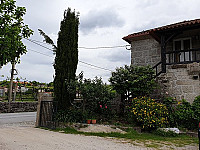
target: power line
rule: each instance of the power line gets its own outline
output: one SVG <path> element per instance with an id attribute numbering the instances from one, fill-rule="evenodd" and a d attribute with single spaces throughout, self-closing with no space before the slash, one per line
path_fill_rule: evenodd
<path id="1" fill-rule="evenodd" d="M 78 60 L 79 62 L 87 65 L 101 69 L 108 71 L 112 71 L 111 72 L 113 71 L 102 67 L 101 67 L 88 63 Z M 37 44 L 37 45 L 42 47 L 48 50 L 53 51 L 53 50 L 47 47 L 37 43 L 37 42 L 32 41 L 34 40 L 26 39 L 27 40 L 35 44 Z M 45 55 L 47 55 L 40 52 L 37 52 L 41 54 Z M 33 51 L 33 50 L 32 49 L 32 51 Z M 36 51 L 35 50 L 35 52 L 36 52 Z"/>
<path id="2" fill-rule="evenodd" d="M 39 52 L 31 49 L 29 49 L 27 50 L 29 50 L 39 54 L 53 58 L 55 57 Z"/>
<path id="3" fill-rule="evenodd" d="M 101 67 L 88 63 L 84 62 L 80 60 L 78 60 L 78 62 L 85 64 L 89 66 L 90 66 L 100 69 L 112 72 L 113 71 L 102 67 Z M 39 54 L 53 58 L 55 57 L 39 52 L 31 49 L 27 49 L 34 52 L 35 52 Z"/>
<path id="4" fill-rule="evenodd" d="M 53 51 L 53 50 L 47 47 L 37 43 L 37 42 L 34 41 L 30 39 L 26 38 L 25 39 L 35 44 L 44 48 L 48 50 Z"/>
<path id="5" fill-rule="evenodd" d="M 104 68 L 94 65 L 88 63 L 78 60 L 79 62 L 87 65 L 101 69 L 112 72 L 113 71 L 105 68 Z"/>
<path id="6" fill-rule="evenodd" d="M 118 46 L 110 46 L 96 47 L 79 47 L 77 48 L 84 49 L 104 49 L 117 48 L 125 48 L 130 45 L 120 45 Z"/>
<path id="7" fill-rule="evenodd" d="M 79 47 L 77 48 L 84 49 L 104 49 L 119 48 L 124 48 L 129 49 L 126 47 L 132 46 L 130 45 L 119 45 L 117 46 L 107 46 L 93 47 Z M 40 44 L 37 43 L 49 44 L 47 43 L 32 39 L 27 39 L 25 40 L 29 40 L 29 41 L 34 43 L 43 47 L 45 47 L 49 49 L 49 48 Z"/>

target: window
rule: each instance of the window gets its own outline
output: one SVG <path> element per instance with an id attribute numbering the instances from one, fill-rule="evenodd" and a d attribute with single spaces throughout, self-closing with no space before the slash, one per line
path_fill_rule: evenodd
<path id="1" fill-rule="evenodd" d="M 173 45 L 173 50 L 176 51 L 180 51 L 176 53 L 175 53 L 173 57 L 174 61 L 173 59 L 173 62 L 179 62 L 192 61 L 192 53 L 188 51 L 186 51 L 192 49 L 192 47 L 191 38 L 182 38 L 184 39 L 180 39 L 174 40 Z M 182 51 L 184 52 L 181 52 Z"/>

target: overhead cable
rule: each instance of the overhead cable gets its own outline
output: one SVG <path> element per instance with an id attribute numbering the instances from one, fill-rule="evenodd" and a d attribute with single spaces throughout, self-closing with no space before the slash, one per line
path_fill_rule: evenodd
<path id="1" fill-rule="evenodd" d="M 90 66 L 100 69 L 112 72 L 113 71 L 102 67 L 100 67 L 89 63 L 83 62 L 85 61 L 78 60 L 78 62 L 85 64 L 89 66 Z M 39 52 L 31 49 L 27 49 L 29 50 L 37 53 L 43 55 L 53 58 L 55 57 Z"/>
<path id="2" fill-rule="evenodd" d="M 80 49 L 104 49 L 119 48 L 124 48 L 129 49 L 127 48 L 131 45 L 119 45 L 117 46 L 107 46 L 93 47 L 77 47 Z M 29 41 L 41 46 L 45 47 L 49 49 L 49 48 L 38 43 L 42 43 L 47 44 L 49 43 L 39 41 L 37 40 L 31 39 L 27 39 L 25 40 L 29 40 Z"/>

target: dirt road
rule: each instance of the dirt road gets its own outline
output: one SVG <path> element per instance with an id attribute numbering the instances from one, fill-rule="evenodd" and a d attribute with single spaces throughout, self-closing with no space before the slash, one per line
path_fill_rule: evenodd
<path id="1" fill-rule="evenodd" d="M 146 148 L 135 146 L 126 142 L 122 143 L 117 140 L 109 138 L 105 138 L 89 136 L 77 135 L 59 133 L 45 130 L 36 128 L 33 127 L 33 124 L 11 124 L 7 125 L 0 126 L 0 150 L 147 150 L 147 148 Z M 149 147 L 148 150 L 150 150 Z"/>
<path id="2" fill-rule="evenodd" d="M 143 145 L 145 144 L 137 143 L 135 140 L 134 144 L 130 144 L 125 140 L 120 140 L 112 138 L 105 138 L 92 136 L 88 136 L 68 134 L 60 133 L 46 130 L 37 128 L 34 128 L 34 122 L 23 122 L 25 123 L 20 123 L 6 124 L 0 125 L 0 150 L 155 150 L 155 148 L 147 148 Z M 196 145 L 189 145 L 182 147 L 177 147 L 173 145 L 167 145 L 161 148 L 163 150 L 169 150 L 173 149 L 180 150 L 198 150 L 198 145 L 194 144 Z"/>

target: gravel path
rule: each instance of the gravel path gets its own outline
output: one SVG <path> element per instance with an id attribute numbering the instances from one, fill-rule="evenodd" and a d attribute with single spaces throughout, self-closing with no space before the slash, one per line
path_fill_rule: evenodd
<path id="1" fill-rule="evenodd" d="M 147 148 L 135 146 L 126 142 L 124 142 L 110 138 L 105 138 L 90 136 L 76 135 L 70 134 L 66 134 L 55 132 L 45 130 L 37 128 L 33 128 L 33 123 L 25 123 L 20 124 L 9 124 L 2 126 L 0 126 L 0 150 L 150 150 L 150 148 Z"/>

